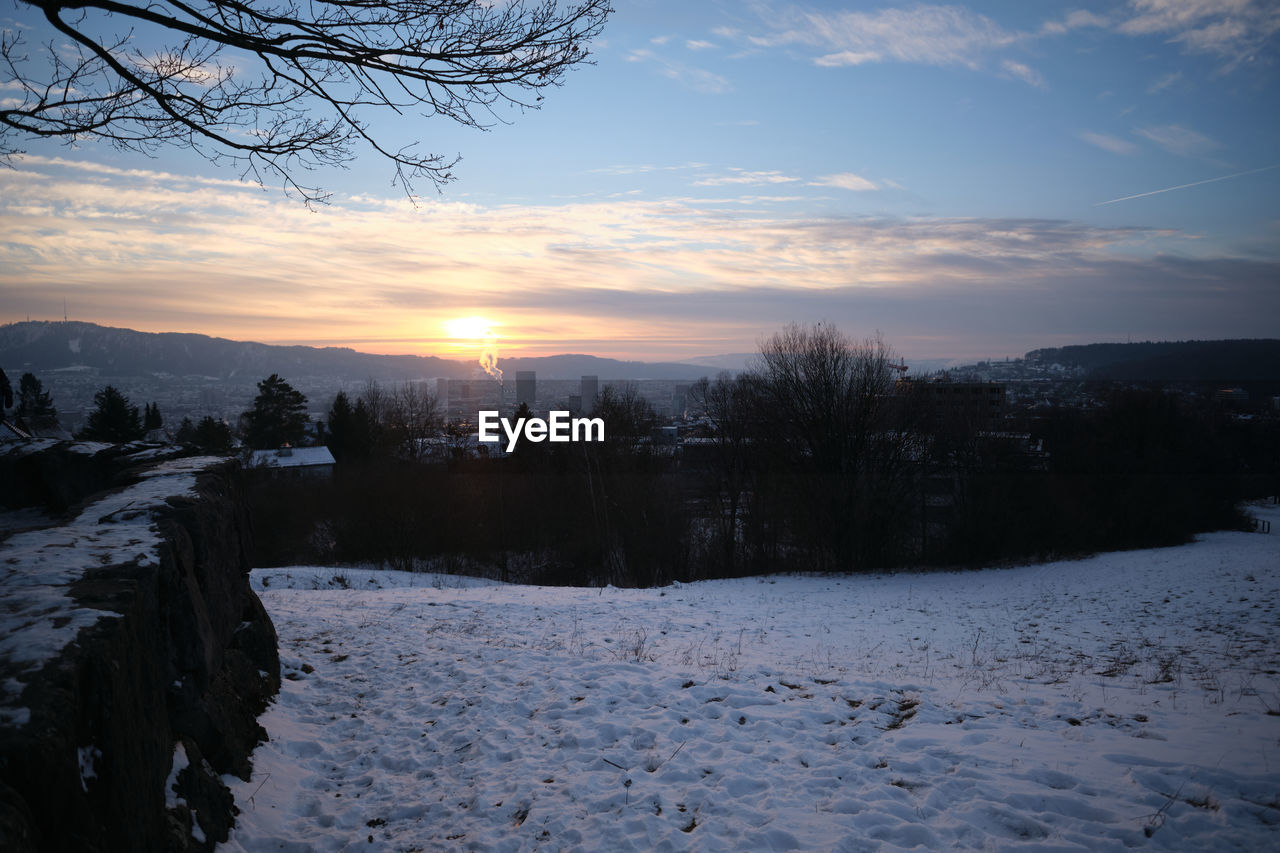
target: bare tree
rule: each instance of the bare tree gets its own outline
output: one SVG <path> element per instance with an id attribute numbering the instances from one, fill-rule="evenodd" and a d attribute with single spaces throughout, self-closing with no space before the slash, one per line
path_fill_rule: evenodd
<path id="1" fill-rule="evenodd" d="M 20 28 L 0 30 L 0 83 L 7 97 L 0 104 L 0 158 L 20 153 L 19 139 L 106 140 L 118 148 L 149 153 L 166 144 L 190 147 L 214 163 L 230 162 L 260 183 L 270 173 L 309 202 L 328 198 L 320 189 L 299 183 L 298 172 L 346 163 L 357 144 L 365 144 L 394 164 L 395 180 L 411 193 L 414 179 L 425 178 L 436 186 L 450 180 L 457 158 L 420 151 L 417 143 L 397 149 L 375 136 L 364 112 L 442 116 L 478 129 L 502 120 L 498 108 L 537 109 L 547 87 L 561 85 L 565 70 L 588 60 L 587 43 L 600 32 L 611 8 L 606 0 L 352 0 L 14 0 L 44 17 L 53 32 L 33 56 Z"/>
<path id="2" fill-rule="evenodd" d="M 388 421 L 383 428 L 394 437 L 398 453 L 412 460 L 420 460 L 428 453 L 427 440 L 442 433 L 444 419 L 442 411 L 435 396 L 418 383 L 405 382 L 396 389 L 390 399 L 387 416 Z"/>
<path id="3" fill-rule="evenodd" d="M 377 380 L 370 377 L 365 382 L 358 399 L 363 402 L 368 416 L 377 429 L 381 428 L 388 418 L 392 400 L 393 393 L 386 390 Z"/>
<path id="4" fill-rule="evenodd" d="M 710 457 L 708 461 L 709 488 L 706 495 L 714 525 L 714 534 L 718 547 L 717 572 L 732 576 L 740 574 L 742 542 L 741 522 L 758 470 L 758 461 L 752 457 L 760 430 L 760 384 L 755 374 L 745 373 L 734 376 L 725 371 L 713 383 L 704 377 L 692 386 L 691 396 L 695 406 L 702 410 L 713 429 Z"/>
<path id="5" fill-rule="evenodd" d="M 879 337 L 856 343 L 830 325 L 792 325 L 763 342 L 757 365 L 765 405 L 771 416 L 766 433 L 773 470 L 788 480 L 795 533 L 814 548 L 816 557 L 838 569 L 866 569 L 887 559 L 907 528 L 912 462 L 918 454 L 918 438 L 902 407 L 891 400 L 895 384 L 892 349 Z"/>

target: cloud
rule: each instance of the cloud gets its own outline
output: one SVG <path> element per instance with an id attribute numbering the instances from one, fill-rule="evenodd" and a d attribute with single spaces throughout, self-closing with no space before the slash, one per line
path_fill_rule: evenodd
<path id="1" fill-rule="evenodd" d="M 814 63 L 821 67 L 838 67 L 855 66 L 871 62 L 881 61 L 883 57 L 880 53 L 870 52 L 841 51 L 815 58 Z"/>
<path id="2" fill-rule="evenodd" d="M 813 61 L 822 66 L 856 65 L 870 62 L 893 61 L 939 66 L 977 68 L 988 54 L 1015 42 L 1019 37 L 986 17 L 955 6 L 920 5 L 904 9 L 883 9 L 872 12 L 852 11 L 803 11 L 794 7 L 781 13 L 779 26 L 769 35 L 748 37 L 749 41 L 760 46 L 807 45 L 825 51 Z"/>
<path id="3" fill-rule="evenodd" d="M 1151 83 L 1147 90 L 1147 94 L 1153 95 L 1173 85 L 1178 82 L 1184 77 L 1181 71 L 1167 73 Z"/>
<path id="4" fill-rule="evenodd" d="M 808 185 L 813 186 L 822 186 L 833 187 L 853 191 L 875 191 L 880 189 L 874 182 L 852 173 L 838 173 L 819 178 Z"/>
<path id="5" fill-rule="evenodd" d="M 1109 24 L 1107 19 L 1094 13 L 1084 10 L 1076 10 L 1069 13 L 1061 20 L 1044 22 L 1040 31 L 1047 35 L 1062 35 L 1074 30 L 1086 28 L 1106 28 Z"/>
<path id="6" fill-rule="evenodd" d="M 677 171 L 691 169 L 703 169 L 707 167 L 706 163 L 690 162 L 685 164 L 667 165 L 645 164 L 620 164 L 606 167 L 589 169 L 589 174 L 628 175 L 668 171 Z"/>
<path id="7" fill-rule="evenodd" d="M 1256 57 L 1264 46 L 1280 29 L 1280 6 L 1271 0 L 1129 0 L 1130 16 L 1119 25 L 1119 32 L 1131 35 L 1167 35 L 1170 41 L 1181 43 L 1187 52 L 1217 55 L 1228 61 L 1225 68 L 1229 70 Z"/>
<path id="8" fill-rule="evenodd" d="M 726 78 L 718 74 L 658 55 L 648 49 L 638 49 L 630 52 L 626 58 L 628 62 L 653 63 L 663 76 L 697 92 L 704 94 L 723 94 L 732 91 L 732 86 Z"/>
<path id="9" fill-rule="evenodd" d="M 731 168 L 729 174 L 704 177 L 694 182 L 693 186 L 750 185 L 762 185 L 798 182 L 799 178 L 786 175 L 775 170 L 761 171 L 749 171 L 738 168 Z"/>
<path id="10" fill-rule="evenodd" d="M 1137 146 L 1126 140 L 1108 134 L 1086 131 L 1081 131 L 1076 135 L 1082 140 L 1101 149 L 1117 154 L 1126 155 L 1137 152 Z"/>
<path id="11" fill-rule="evenodd" d="M 22 167 L 51 167 L 57 169 L 72 170 L 107 177 L 145 178 L 149 181 L 160 181 L 189 184 L 238 188 L 243 188 L 247 185 L 242 181 L 232 179 L 214 178 L 135 168 L 126 169 L 92 161 L 25 153 L 14 155 L 14 165 Z"/>
<path id="12" fill-rule="evenodd" d="M 1148 139 L 1173 154 L 1187 157 L 1203 155 L 1219 147 L 1219 143 L 1202 134 L 1180 125 L 1172 124 L 1159 126 L 1149 126 L 1135 129 L 1135 133 Z"/>
<path id="13" fill-rule="evenodd" d="M 773 31 L 764 35 L 748 35 L 726 30 L 723 37 L 743 39 L 760 48 L 803 44 L 819 52 L 811 61 L 821 67 L 851 67 L 870 63 L 897 62 L 943 67 L 960 67 L 976 70 L 988 64 L 991 56 L 1034 37 L 1029 34 L 1008 30 L 990 18 L 960 7 L 922 4 L 906 8 L 890 8 L 873 11 L 811 11 L 792 6 L 776 15 Z M 999 63 L 1003 73 L 1038 87 L 1045 86 L 1040 74 L 1025 64 L 1007 59 Z M 1067 16 L 1071 26 L 1082 26 L 1094 20 L 1088 14 Z"/>
<path id="14" fill-rule="evenodd" d="M 714 48 L 717 46 L 713 43 L 705 40 L 688 40 L 685 44 L 686 48 L 690 50 L 701 50 Z"/>
<path id="15" fill-rule="evenodd" d="M 1037 88 L 1047 88 L 1044 79 L 1038 72 L 1026 65 L 1006 58 L 1000 64 L 1005 73 Z"/>
<path id="16" fill-rule="evenodd" d="M 944 337 L 941 355 L 954 355 L 965 347 L 1039 346 L 1051 335 L 1141 334 L 1147 337 L 1264 336 L 1266 323 L 1280 312 L 1280 262 L 1177 258 L 1177 250 L 1196 244 L 1175 231 L 1091 226 L 1077 222 L 1007 218 L 855 217 L 802 215 L 775 199 L 752 197 L 750 206 L 705 199 L 619 199 L 536 205 L 480 205 L 428 199 L 416 208 L 404 200 L 336 198 L 330 207 L 312 212 L 252 187 L 179 183 L 136 169 L 96 175 L 74 166 L 26 163 L 0 174 L 0 322 L 59 314 L 64 295 L 82 318 L 116 325 L 299 342 L 404 341 L 388 347 L 400 351 L 429 351 L 440 320 L 484 309 L 502 323 L 511 350 L 564 351 L 565 342 L 586 341 L 599 353 L 662 358 L 705 346 L 704 352 L 742 351 L 787 320 L 830 319 L 856 335 L 882 328 L 892 342 Z M 736 171 L 726 176 L 790 185 L 800 182 L 785 173 Z"/>

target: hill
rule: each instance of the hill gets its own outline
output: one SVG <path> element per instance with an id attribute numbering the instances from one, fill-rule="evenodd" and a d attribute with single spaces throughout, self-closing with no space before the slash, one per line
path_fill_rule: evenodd
<path id="1" fill-rule="evenodd" d="M 1061 365 L 1083 370 L 1087 378 L 1105 380 L 1162 381 L 1280 381 L 1280 339 L 1242 339 L 1237 340 L 1119 343 L 1104 343 L 1040 349 L 1027 353 L 1026 361 Z"/>
<path id="2" fill-rule="evenodd" d="M 434 376 L 464 376 L 468 372 L 460 363 L 434 357 L 372 355 L 337 347 L 280 346 L 237 341 L 190 333 L 149 333 L 82 322 L 45 322 L 29 321 L 0 326 L 0 365 L 36 372 L 88 367 L 106 376 L 132 376 L 162 374 L 228 379 L 250 376 L 258 379 L 274 372 L 300 377 L 321 376 L 356 381 L 367 378 L 394 381 Z"/>
<path id="3" fill-rule="evenodd" d="M 231 340 L 192 333 L 150 333 L 83 322 L 24 321 L 0 326 L 0 365 L 12 374 L 85 368 L 110 377 L 169 375 L 174 376 L 198 376 L 213 379 L 259 379 L 275 372 L 292 379 L 321 378 L 357 383 L 370 378 L 382 381 L 400 381 L 435 377 L 466 378 L 476 372 L 476 362 L 415 355 L 376 355 L 338 347 L 281 346 Z M 559 355 L 546 357 L 501 359 L 503 371 L 536 370 L 539 379 L 576 379 L 585 374 L 596 374 L 603 380 L 664 379 L 695 379 L 709 372 L 705 367 L 687 364 L 623 361 L 585 355 Z"/>

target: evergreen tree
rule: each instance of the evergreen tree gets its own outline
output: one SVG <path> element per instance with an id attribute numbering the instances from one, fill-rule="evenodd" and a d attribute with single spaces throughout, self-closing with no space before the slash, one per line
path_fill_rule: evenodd
<path id="1" fill-rule="evenodd" d="M 163 422 L 157 403 L 153 402 L 145 406 L 144 421 L 144 430 L 149 431 L 162 428 Z"/>
<path id="2" fill-rule="evenodd" d="M 86 427 L 76 436 L 82 439 L 120 443 L 138 440 L 145 434 L 138 408 L 130 405 L 129 400 L 112 386 L 107 386 L 94 396 L 95 409 L 90 413 Z"/>
<path id="3" fill-rule="evenodd" d="M 206 414 L 196 425 L 189 417 L 184 417 L 176 435 L 177 442 L 184 445 L 192 446 L 204 452 L 223 453 L 230 451 L 234 444 L 231 428 L 224 422 Z"/>
<path id="4" fill-rule="evenodd" d="M 258 384 L 259 392 L 254 402 L 253 408 L 244 414 L 246 444 L 253 449 L 270 449 L 279 447 L 286 443 L 297 445 L 305 436 L 307 420 L 306 411 L 306 398 L 275 373 Z"/>
<path id="5" fill-rule="evenodd" d="M 4 420 L 4 410 L 13 406 L 13 396 L 11 383 L 4 371 L 0 368 L 0 421 Z"/>
<path id="6" fill-rule="evenodd" d="M 352 409 L 345 391 L 339 391 L 335 398 L 328 416 L 329 438 L 327 445 L 334 455 L 335 459 L 341 461 L 347 456 L 347 441 L 351 431 Z"/>
<path id="7" fill-rule="evenodd" d="M 374 442 L 374 431 L 369 412 L 362 398 L 357 399 L 356 405 L 352 407 L 349 396 L 341 390 L 335 398 L 328 417 L 328 435 L 327 445 L 339 461 L 369 458 L 371 454 Z"/>
<path id="8" fill-rule="evenodd" d="M 229 425 L 206 414 L 195 428 L 195 442 L 200 449 L 213 453 L 225 453 L 233 448 L 233 438 Z"/>
<path id="9" fill-rule="evenodd" d="M 373 454 L 373 448 L 377 445 L 380 426 L 366 405 L 364 399 L 359 398 L 353 410 L 350 433 L 347 443 L 349 455 L 355 458 L 366 458 Z"/>
<path id="10" fill-rule="evenodd" d="M 19 385 L 18 404 L 16 416 L 31 428 L 38 429 L 51 427 L 57 425 L 57 413 L 52 401 L 50 393 L 45 391 L 40 380 L 28 371 L 21 376 Z"/>

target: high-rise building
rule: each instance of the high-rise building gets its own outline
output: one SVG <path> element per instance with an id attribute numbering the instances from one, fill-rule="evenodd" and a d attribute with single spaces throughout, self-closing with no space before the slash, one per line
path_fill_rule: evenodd
<path id="1" fill-rule="evenodd" d="M 530 409 L 534 409 L 536 404 L 536 371 L 516 371 L 516 400 L 517 406 L 522 403 L 526 404 Z"/>
<path id="2" fill-rule="evenodd" d="M 599 383 L 598 376 L 594 375 L 583 375 L 581 378 L 581 387 L 580 389 L 582 410 L 587 413 L 593 409 L 597 401 L 599 394 Z"/>
<path id="3" fill-rule="evenodd" d="M 683 418 L 687 412 L 691 387 L 690 383 L 677 383 L 674 387 L 672 398 L 672 413 L 675 418 Z"/>

